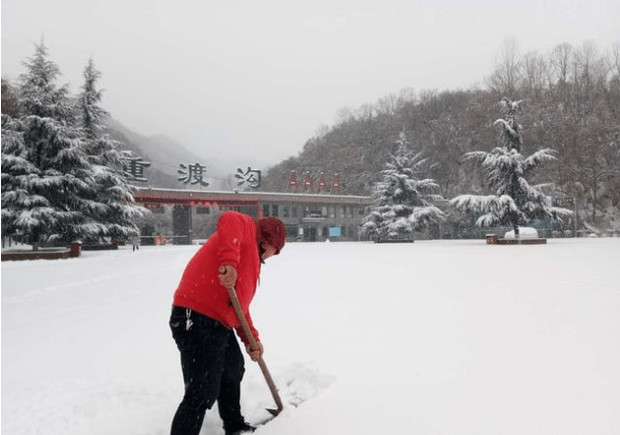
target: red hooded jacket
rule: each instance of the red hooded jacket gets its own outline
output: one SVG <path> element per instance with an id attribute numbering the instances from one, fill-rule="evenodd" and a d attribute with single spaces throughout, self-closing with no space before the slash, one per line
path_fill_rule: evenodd
<path id="1" fill-rule="evenodd" d="M 248 344 L 225 287 L 220 284 L 218 268 L 223 265 L 231 265 L 237 270 L 238 276 L 236 286 L 237 295 L 255 340 L 259 340 L 258 332 L 254 327 L 249 311 L 249 306 L 254 296 L 260 272 L 260 263 L 257 240 L 257 223 L 249 216 L 235 212 L 226 212 L 218 219 L 217 230 L 197 252 L 187 265 L 174 296 L 173 305 L 190 309 L 216 320 L 229 328 L 234 328 L 244 343 Z"/>

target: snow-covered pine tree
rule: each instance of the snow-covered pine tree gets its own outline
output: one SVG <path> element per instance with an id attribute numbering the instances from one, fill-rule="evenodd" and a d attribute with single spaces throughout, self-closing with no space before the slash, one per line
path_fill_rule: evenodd
<path id="1" fill-rule="evenodd" d="M 30 163 L 24 141 L 22 128 L 18 119 L 14 119 L 2 113 L 2 137 L 1 170 L 2 194 L 2 237 L 13 236 L 20 234 L 27 228 L 28 223 L 33 217 L 28 214 L 22 214 L 23 210 L 38 207 L 45 207 L 49 204 L 45 198 L 37 194 L 30 189 L 30 180 L 39 175 L 38 168 Z"/>
<path id="2" fill-rule="evenodd" d="M 1 78 L 1 113 L 9 116 L 16 119 L 19 115 L 19 103 L 14 87 L 7 79 Z"/>
<path id="3" fill-rule="evenodd" d="M 128 184 L 123 169 L 128 153 L 120 150 L 122 144 L 114 140 L 110 135 L 105 133 L 105 119 L 109 117 L 109 113 L 100 106 L 102 91 L 97 88 L 97 83 L 102 74 L 95 68 L 94 62 L 91 58 L 84 70 L 84 82 L 78 101 L 78 108 L 81 127 L 84 133 L 87 158 L 93 169 L 93 177 L 95 182 L 92 187 L 91 199 L 103 205 L 103 207 L 94 208 L 92 218 L 104 225 L 97 236 L 98 240 L 106 236 L 119 240 L 126 241 L 140 232 L 136 224 L 137 218 L 144 216 L 147 210 L 136 204 L 133 196 L 134 188 Z"/>
<path id="4" fill-rule="evenodd" d="M 431 193 L 439 187 L 433 179 L 418 179 L 421 168 L 425 162 L 418 153 L 414 157 L 409 149 L 406 134 L 402 131 L 396 143 L 396 152 L 390 155 L 386 168 L 382 171 L 383 179 L 375 184 L 373 193 L 374 199 L 374 204 L 370 212 L 365 218 L 360 230 L 361 236 L 382 240 L 402 238 L 426 226 L 437 222 L 443 218 L 442 211 L 429 202 L 440 197 Z"/>
<path id="5" fill-rule="evenodd" d="M 75 114 L 68 98 L 67 86 L 57 87 L 56 82 L 59 70 L 55 63 L 48 59 L 46 46 L 42 42 L 35 46 L 35 54 L 24 63 L 27 71 L 21 78 L 21 85 L 19 90 L 20 118 L 14 121 L 3 117 L 2 171 L 3 175 L 2 204 L 3 234 L 10 234 L 4 230 L 22 234 L 23 240 L 38 249 L 39 243 L 45 241 L 56 241 L 65 243 L 98 232 L 102 226 L 84 216 L 83 211 L 98 207 L 86 195 L 94 181 L 91 168 L 85 156 L 79 130 L 75 124 Z"/>
<path id="6" fill-rule="evenodd" d="M 500 103 L 503 118 L 497 119 L 494 124 L 499 128 L 500 145 L 489 152 L 477 151 L 465 154 L 465 159 L 478 161 L 487 174 L 490 189 L 495 193 L 489 196 L 461 195 L 451 200 L 450 204 L 458 211 L 478 215 L 476 225 L 481 227 L 501 225 L 509 225 L 514 228 L 515 237 L 519 237 L 519 227 L 535 219 L 559 222 L 573 214 L 570 210 L 552 206 L 551 198 L 542 191 L 553 186 L 549 184 L 542 184 L 531 186 L 525 178 L 535 169 L 547 162 L 555 159 L 554 151 L 548 148 L 542 149 L 525 158 L 521 153 L 523 142 L 519 126 L 516 120 L 516 114 L 521 108 L 521 102 L 504 98 Z"/>

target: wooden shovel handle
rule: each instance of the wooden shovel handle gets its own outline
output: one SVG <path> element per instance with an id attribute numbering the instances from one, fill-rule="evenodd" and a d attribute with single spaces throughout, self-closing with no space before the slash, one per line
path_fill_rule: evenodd
<path id="1" fill-rule="evenodd" d="M 257 344 L 256 339 L 255 339 L 244 314 L 236 293 L 235 289 L 232 287 L 227 289 L 229 297 L 232 303 L 238 319 L 240 322 L 244 333 L 249 343 L 251 348 L 255 349 Z M 272 377 L 270 374 L 265 362 L 261 356 L 257 361 L 275 401 L 277 406 L 277 412 L 279 412 L 283 409 L 283 405 L 276 387 Z"/>

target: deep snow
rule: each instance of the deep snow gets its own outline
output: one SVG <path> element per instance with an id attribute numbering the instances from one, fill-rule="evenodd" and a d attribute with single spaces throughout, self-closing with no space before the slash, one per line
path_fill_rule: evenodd
<path id="1" fill-rule="evenodd" d="M 281 255 L 266 262 L 252 312 L 266 349 L 265 359 L 286 403 L 306 401 L 298 407 L 290 406 L 272 422 L 257 431 L 256 435 L 402 434 L 620 434 L 620 239 L 564 239 L 533 246 L 491 246 L 481 240 L 416 242 L 412 244 L 328 243 L 286 245 Z M 103 252 L 85 252 L 80 259 L 2 263 L 2 433 L 9 435 L 36 434 L 53 435 L 166 435 L 183 388 L 178 355 L 167 325 L 172 295 L 185 265 L 198 246 L 166 246 Z M 251 423 L 265 416 L 264 407 L 274 405 L 257 365 L 247 361 L 242 404 Z M 207 415 L 202 434 L 222 434 L 216 410 Z"/>

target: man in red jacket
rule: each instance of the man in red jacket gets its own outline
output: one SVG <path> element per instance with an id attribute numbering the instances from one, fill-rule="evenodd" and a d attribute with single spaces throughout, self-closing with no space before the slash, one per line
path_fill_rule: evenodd
<path id="1" fill-rule="evenodd" d="M 211 408 L 216 400 L 226 435 L 251 432 L 255 429 L 244 421 L 240 407 L 240 385 L 244 371 L 244 359 L 233 330 L 236 330 L 252 360 L 257 361 L 263 354 L 263 348 L 249 312 L 249 305 L 255 293 L 262 262 L 268 258 L 279 253 L 285 243 L 286 231 L 282 222 L 276 218 L 267 218 L 256 221 L 244 214 L 228 211 L 219 218 L 216 231 L 194 256 L 187 265 L 174 296 L 170 325 L 173 337 L 180 352 L 182 369 L 185 385 L 185 393 L 172 422 L 171 435 L 199 435 L 206 411 Z M 251 348 L 226 292 L 229 287 L 234 287 L 246 318 L 256 341 L 256 348 Z"/>

